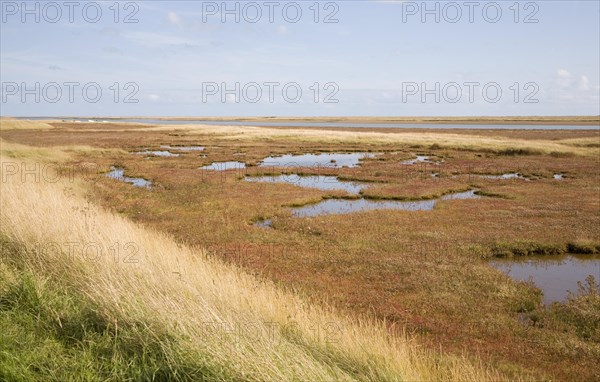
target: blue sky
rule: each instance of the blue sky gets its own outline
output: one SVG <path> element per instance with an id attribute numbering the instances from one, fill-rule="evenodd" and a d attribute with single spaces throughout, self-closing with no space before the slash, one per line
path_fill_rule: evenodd
<path id="1" fill-rule="evenodd" d="M 69 9 L 59 0 L 60 16 L 43 2 L 28 2 L 31 13 L 24 13 L 20 2 L 2 1 L 1 40 L 2 115 L 115 115 L 225 116 L 248 115 L 315 116 L 509 115 L 600 115 L 600 1 L 585 1 L 491 2 L 476 2 L 471 9 L 462 2 L 427 2 L 426 7 L 434 12 L 423 17 L 423 2 L 395 1 L 323 1 L 273 2 L 272 9 L 263 2 L 227 2 L 228 10 L 239 9 L 239 23 L 233 13 L 223 15 L 223 2 L 177 1 L 120 2 L 117 16 L 111 2 L 79 2 L 73 10 L 73 20 L 69 20 Z M 41 95 L 38 103 L 33 93 L 22 94 L 23 86 Z M 237 82 L 241 91 L 222 94 L 223 86 L 233 91 Z M 74 83 L 72 103 L 65 83 Z M 84 98 L 81 91 L 85 84 L 92 95 Z M 131 94 L 136 103 L 124 102 L 127 94 Z M 95 97 L 96 86 L 102 87 L 102 94 Z M 441 22 L 435 21 L 435 6 Z M 128 14 L 134 23 L 124 23 Z M 286 83 L 287 97 L 281 93 Z M 315 8 L 320 11 L 315 23 Z M 103 15 L 95 17 L 98 7 Z M 303 10 L 296 18 L 296 8 Z"/>

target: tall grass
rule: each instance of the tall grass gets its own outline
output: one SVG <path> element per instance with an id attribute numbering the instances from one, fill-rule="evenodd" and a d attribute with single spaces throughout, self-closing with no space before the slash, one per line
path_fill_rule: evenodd
<path id="1" fill-rule="evenodd" d="M 310 304 L 293 293 L 246 274 L 241 270 L 206 257 L 203 251 L 179 245 L 169 236 L 140 226 L 88 203 L 81 184 L 68 182 L 35 182 L 35 177 L 6 176 L 3 172 L 0 197 L 2 243 L 14 249 L 4 251 L 1 285 L 12 285 L 9 289 L 27 297 L 28 306 L 54 306 L 43 299 L 53 290 L 61 291 L 61 299 L 83 300 L 94 321 L 104 323 L 103 335 L 97 338 L 85 333 L 73 340 L 80 349 L 97 349 L 86 353 L 88 357 L 111 345 L 93 344 L 113 337 L 116 347 L 121 335 L 137 339 L 131 362 L 124 358 L 128 353 L 121 353 L 115 367 L 142 367 L 145 349 L 153 348 L 152 354 L 160 354 L 161 373 L 150 377 L 140 372 L 133 379 L 179 380 L 302 381 L 494 381 L 503 379 L 495 372 L 466 358 L 425 351 L 408 336 L 393 336 L 383 324 L 344 316 L 326 307 Z M 49 307 L 35 317 L 61 323 L 53 328 L 60 334 L 63 326 L 60 316 Z M 76 303 L 72 309 L 82 321 L 86 316 Z M 33 279 L 34 291 L 25 287 L 28 279 Z M 108 375 L 122 377 L 130 374 L 114 371 Z M 1 157 L 2 168 L 9 159 Z M 9 277 L 18 277 L 9 284 Z"/>
<path id="2" fill-rule="evenodd" d="M 58 163 L 68 161 L 73 154 L 78 155 L 112 155 L 126 153 L 122 149 L 106 149 L 89 146 L 76 145 L 48 147 L 35 147 L 7 141 L 0 138 L 0 147 L 2 155 L 8 158 L 29 160 L 37 163 L 48 162 L 52 161 Z"/>
<path id="3" fill-rule="evenodd" d="M 5 117 L 0 117 L 0 131 L 11 130 L 45 130 L 54 129 L 54 126 L 47 123 L 41 121 L 29 120 L 18 120 L 13 118 Z"/>

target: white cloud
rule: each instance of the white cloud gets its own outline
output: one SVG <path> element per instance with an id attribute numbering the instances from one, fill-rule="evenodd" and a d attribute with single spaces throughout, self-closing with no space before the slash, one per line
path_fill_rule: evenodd
<path id="1" fill-rule="evenodd" d="M 285 26 L 278 26 L 277 29 L 277 33 L 281 35 L 284 35 L 288 33 L 289 31 L 287 27 Z"/>
<path id="2" fill-rule="evenodd" d="M 184 23 L 184 21 L 182 17 L 180 16 L 175 12 L 171 11 L 172 12 L 168 12 L 167 17 L 168 22 L 179 27 L 183 27 Z"/>
<path id="3" fill-rule="evenodd" d="M 550 102 L 555 102 L 564 107 L 579 108 L 593 110 L 598 110 L 598 96 L 600 87 L 597 84 L 595 77 L 590 78 L 585 74 L 573 73 L 565 69 L 560 69 L 555 72 L 554 81 L 554 86 L 548 86 L 549 91 L 547 100 Z M 588 114 L 596 114 L 596 111 L 587 111 Z"/>
<path id="4" fill-rule="evenodd" d="M 571 86 L 571 78 L 572 76 L 570 72 L 565 69 L 558 69 L 557 72 L 558 77 L 556 81 L 559 86 L 563 88 L 567 88 Z"/>
<path id="5" fill-rule="evenodd" d="M 146 97 L 150 100 L 153 101 L 158 101 L 160 98 L 160 96 L 156 94 L 150 94 Z"/>
<path id="6" fill-rule="evenodd" d="M 557 72 L 558 76 L 561 78 L 571 78 L 571 73 L 568 71 L 564 69 L 559 69 Z"/>
<path id="7" fill-rule="evenodd" d="M 582 90 L 589 90 L 589 79 L 586 75 L 582 75 L 580 78 L 579 89 Z"/>

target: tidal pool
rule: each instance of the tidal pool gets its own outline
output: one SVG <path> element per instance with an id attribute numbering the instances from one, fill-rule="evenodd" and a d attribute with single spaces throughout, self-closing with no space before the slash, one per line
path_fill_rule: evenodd
<path id="1" fill-rule="evenodd" d="M 532 281 L 543 293 L 543 298 L 544 304 L 563 301 L 567 299 L 569 291 L 575 293 L 578 291 L 578 282 L 583 282 L 585 286 L 585 279 L 590 275 L 594 276 L 596 281 L 600 281 L 600 258 L 596 257 L 572 256 L 539 256 L 537 257 L 531 257 L 512 259 L 502 259 L 494 260 L 491 265 L 507 274 L 515 280 L 524 281 Z"/>
<path id="2" fill-rule="evenodd" d="M 415 201 L 379 201 L 364 199 L 349 200 L 335 199 L 330 199 L 324 200 L 318 203 L 295 208 L 291 211 L 294 217 L 311 217 L 323 215 L 344 214 L 370 210 L 387 210 L 424 211 L 433 210 L 438 200 L 443 200 L 476 199 L 480 197 L 475 194 L 475 190 L 464 192 L 445 195 L 438 199 Z"/>
<path id="3" fill-rule="evenodd" d="M 134 154 L 143 155 L 150 155 L 162 157 L 177 157 L 181 154 L 170 153 L 172 152 L 166 151 L 150 151 L 146 150 L 148 151 L 137 152 Z"/>
<path id="4" fill-rule="evenodd" d="M 272 157 L 272 156 L 265 158 L 259 165 L 259 167 L 321 167 L 338 168 L 347 167 L 351 168 L 359 166 L 360 159 L 375 157 L 375 154 L 365 153 L 323 153 L 321 154 L 284 155 L 282 156 Z"/>
<path id="5" fill-rule="evenodd" d="M 199 168 L 203 170 L 218 171 L 223 171 L 235 169 L 242 169 L 246 168 L 246 167 L 245 163 L 241 162 L 233 161 L 229 161 L 227 162 L 214 162 L 210 165 L 201 167 Z"/>
<path id="6" fill-rule="evenodd" d="M 141 187 L 150 188 L 151 186 L 151 182 L 146 180 L 142 178 L 133 178 L 124 176 L 124 169 L 112 166 L 110 172 L 105 175 L 108 177 L 117 180 L 132 184 L 137 187 Z"/>
<path id="7" fill-rule="evenodd" d="M 348 181 L 342 181 L 334 176 L 301 176 L 294 174 L 289 175 L 270 176 L 256 177 L 247 177 L 244 179 L 248 182 L 269 183 L 285 183 L 301 187 L 310 188 L 314 188 L 324 190 L 342 190 L 352 194 L 358 194 L 369 185 L 361 183 Z"/>

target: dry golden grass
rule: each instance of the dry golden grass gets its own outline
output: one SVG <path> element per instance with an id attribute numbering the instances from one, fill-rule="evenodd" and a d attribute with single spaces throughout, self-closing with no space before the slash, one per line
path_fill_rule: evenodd
<path id="1" fill-rule="evenodd" d="M 41 160 L 48 161 L 64 161 L 68 159 L 68 154 L 63 151 L 52 148 L 38 147 L 34 147 L 17 143 L 10 142 L 0 139 L 0 151 L 4 157 L 18 159 L 27 159 L 39 161 Z"/>
<path id="2" fill-rule="evenodd" d="M 35 130 L 45 130 L 52 129 L 55 128 L 51 125 L 42 121 L 26 120 L 19 120 L 11 118 L 6 117 L 2 117 L 0 120 L 0 131 L 7 130 L 28 130 L 26 129 Z"/>
<path id="3" fill-rule="evenodd" d="M 246 274 L 238 269 L 206 258 L 202 251 L 181 246 L 167 235 L 138 226 L 123 218 L 88 204 L 83 196 L 84 189 L 76 183 L 23 181 L 20 176 L 8 176 L 2 184 L 1 203 L 1 224 L 3 237 L 26 248 L 24 263 L 37 273 L 54 277 L 76 288 L 117 323 L 142 323 L 168 333 L 176 339 L 177 349 L 165 344 L 165 352 L 176 352 L 179 356 L 203 360 L 208 366 L 228 373 L 246 381 L 403 381 L 475 381 L 502 380 L 501 376 L 463 358 L 440 355 L 421 350 L 417 343 L 405 337 L 392 337 L 383 325 L 342 316 L 327 308 L 310 305 L 297 296 Z M 86 257 L 86 253 L 65 253 L 66 243 L 94 244 L 96 256 Z M 252 325 L 252 330 L 226 335 L 221 330 L 206 332 L 207 324 L 236 328 L 240 325 Z M 115 244 L 125 249 L 128 244 L 135 249 L 135 263 L 113 256 Z M 37 243 L 55 243 L 47 251 L 40 251 Z M 1 164 L 15 160 L 2 157 Z"/>
<path id="4" fill-rule="evenodd" d="M 21 159 L 49 162 L 59 162 L 68 160 L 72 154 L 76 155 L 87 154 L 91 155 L 114 154 L 121 154 L 126 153 L 122 150 L 118 149 L 102 149 L 89 146 L 76 145 L 64 146 L 56 146 L 51 148 L 30 146 L 12 142 L 8 142 L 0 138 L 0 150 L 3 156 L 10 158 Z"/>
<path id="5" fill-rule="evenodd" d="M 504 150 L 524 150 L 544 154 L 556 153 L 589 156 L 596 156 L 600 154 L 600 148 L 592 146 L 598 143 L 598 139 L 594 137 L 571 140 L 528 140 L 498 136 L 486 136 L 462 134 L 455 134 L 451 132 L 433 132 L 429 133 L 399 132 L 388 133 L 302 129 L 282 129 L 246 126 L 191 125 L 167 125 L 146 128 L 147 131 L 177 131 L 188 136 L 199 135 L 206 135 L 223 139 L 245 141 L 267 141 L 271 140 L 305 142 L 318 142 L 348 144 L 358 143 L 380 145 L 396 144 L 400 145 L 429 147 L 434 144 L 441 148 L 471 150 L 487 150 L 496 152 Z"/>

